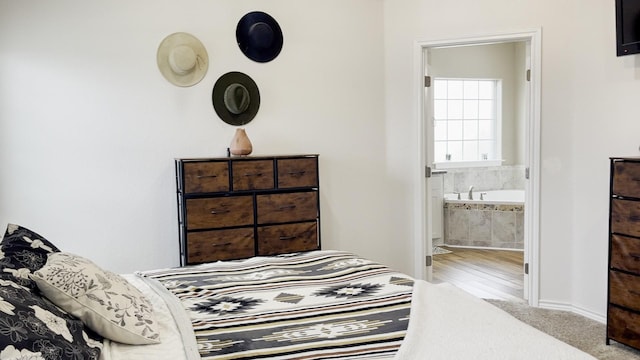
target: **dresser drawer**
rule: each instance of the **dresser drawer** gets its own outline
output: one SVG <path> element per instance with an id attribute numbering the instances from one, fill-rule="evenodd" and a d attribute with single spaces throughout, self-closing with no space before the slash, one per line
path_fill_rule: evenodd
<path id="1" fill-rule="evenodd" d="M 611 206 L 611 233 L 623 234 L 640 237 L 640 201 L 635 201 L 619 199 L 612 199 Z"/>
<path id="2" fill-rule="evenodd" d="M 250 257 L 254 256 L 255 251 L 254 234 L 253 228 L 240 228 L 195 232 L 187 233 L 187 260 L 189 264 L 197 263 Z"/>
<path id="3" fill-rule="evenodd" d="M 278 223 L 287 222 L 309 220 L 315 219 L 318 215 L 318 204 L 317 191 L 309 191 L 307 192 L 286 193 L 262 195 L 258 195 L 256 199 L 257 203 L 257 220 L 258 224 Z"/>
<path id="4" fill-rule="evenodd" d="M 277 159 L 278 188 L 315 187 L 318 187 L 317 164 L 317 158 L 298 158 L 294 159 Z"/>
<path id="5" fill-rule="evenodd" d="M 183 164 L 183 168 L 185 193 L 195 193 L 218 192 L 222 192 L 229 191 L 229 175 L 228 162 L 224 161 L 219 161 L 215 162 L 188 162 Z"/>
<path id="6" fill-rule="evenodd" d="M 611 267 L 629 272 L 640 274 L 640 239 L 632 238 L 614 234 L 611 238 Z"/>
<path id="7" fill-rule="evenodd" d="M 246 196 L 220 197 L 214 198 L 186 199 L 186 207 L 187 219 L 186 224 L 188 230 L 250 225 L 252 225 L 254 216 L 252 195 Z"/>
<path id="8" fill-rule="evenodd" d="M 640 162 L 620 161 L 616 161 L 614 164 L 614 172 L 612 188 L 612 194 L 629 197 L 640 197 Z"/>
<path id="9" fill-rule="evenodd" d="M 640 311 L 640 277 L 623 273 L 613 270 L 609 270 L 609 302 L 632 309 L 633 310 Z"/>
<path id="10" fill-rule="evenodd" d="M 638 348 L 640 347 L 640 315 L 613 306 L 609 306 L 608 312 L 607 333 L 607 337 L 616 341 Z"/>
<path id="11" fill-rule="evenodd" d="M 274 189 L 274 177 L 273 160 L 238 160 L 232 162 L 232 177 L 233 191 L 259 190 Z"/>
<path id="12" fill-rule="evenodd" d="M 257 232 L 258 240 L 258 255 L 271 255 L 285 253 L 314 250 L 318 249 L 318 243 L 317 222 L 310 222 L 294 224 L 259 227 Z"/>

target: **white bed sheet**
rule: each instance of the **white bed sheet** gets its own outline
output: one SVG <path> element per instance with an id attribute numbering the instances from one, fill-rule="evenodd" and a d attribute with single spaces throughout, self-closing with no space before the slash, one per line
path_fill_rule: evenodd
<path id="1" fill-rule="evenodd" d="M 436 285 L 423 281 L 415 281 L 412 300 L 411 315 L 407 334 L 395 359 L 443 359 L 452 360 L 485 359 L 498 360 L 503 359 L 534 360 L 560 359 L 565 360 L 595 360 L 595 358 L 553 337 L 530 326 L 484 300 L 477 298 L 450 284 L 445 283 Z"/>
<path id="2" fill-rule="evenodd" d="M 560 359 L 565 360 L 594 360 L 595 358 L 524 323 L 498 308 L 483 300 L 475 297 L 450 284 L 433 284 L 417 279 L 414 285 L 411 312 L 411 318 L 406 336 L 394 360 L 420 360 L 424 359 L 437 360 L 481 360 L 485 359 L 498 360 L 503 359 L 536 360 Z M 153 305 L 161 331 L 161 343 L 152 345 L 128 345 L 106 340 L 101 360 L 145 360 L 152 359 L 185 360 L 199 359 L 194 335 L 186 337 L 194 340 L 184 343 L 181 331 L 189 331 L 182 326 L 189 325 L 187 319 L 180 319 L 182 327 L 174 319 L 169 308 L 176 304 L 167 304 L 157 292 L 163 292 L 134 275 L 125 275 L 127 279 L 147 296 Z"/>
<path id="3" fill-rule="evenodd" d="M 157 323 L 159 324 L 161 342 L 159 344 L 145 345 L 128 345 L 104 339 L 104 348 L 100 360 L 158 360 L 162 359 L 173 360 L 191 360 L 200 358 L 198 353 L 194 335 L 190 323 L 186 317 L 186 312 L 184 319 L 175 319 L 169 307 L 176 304 L 167 303 L 158 293 L 159 289 L 154 289 L 152 285 L 134 274 L 125 274 L 124 276 L 128 281 L 139 289 L 149 300 L 152 304 Z M 186 337 L 194 340 L 186 343 L 184 342 L 182 332 L 190 332 Z M 179 324 L 180 320 L 183 324 Z"/>

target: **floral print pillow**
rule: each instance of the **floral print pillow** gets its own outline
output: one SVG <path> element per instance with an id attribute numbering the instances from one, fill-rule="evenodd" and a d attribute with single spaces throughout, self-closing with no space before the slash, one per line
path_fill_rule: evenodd
<path id="1" fill-rule="evenodd" d="M 145 298 L 141 292 L 121 276 L 102 269 L 89 260 L 80 256 L 64 252 L 50 253 L 47 263 L 31 276 L 44 296 L 69 313 L 78 317 L 92 330 L 108 339 L 127 344 L 152 344 L 160 342 L 157 324 L 151 303 Z"/>
<path id="2" fill-rule="evenodd" d="M 10 280 L 0 279 L 0 359 L 13 359 L 76 360 L 80 359 L 95 360 L 99 359 L 102 348 L 101 337 L 86 329 L 81 321 L 60 309 L 48 300 L 37 295 L 28 288 Z"/>
<path id="3" fill-rule="evenodd" d="M 29 277 L 32 273 L 41 268 L 46 263 L 48 254 L 54 252 L 59 252 L 59 249 L 43 237 L 36 233 L 26 228 L 13 224 L 8 224 L 4 237 L 0 243 L 0 279 L 9 280 L 32 289 L 37 289 L 35 284 Z"/>

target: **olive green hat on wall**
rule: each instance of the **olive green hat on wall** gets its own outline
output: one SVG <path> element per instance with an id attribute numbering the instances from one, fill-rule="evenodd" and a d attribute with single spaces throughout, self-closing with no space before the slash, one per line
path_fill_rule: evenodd
<path id="1" fill-rule="evenodd" d="M 215 110 L 219 117 L 225 122 L 231 125 L 240 126 L 248 123 L 254 118 L 258 111 L 260 106 L 260 95 L 258 87 L 251 77 L 241 72 L 228 72 L 220 77 L 215 83 L 212 94 L 212 102 Z"/>

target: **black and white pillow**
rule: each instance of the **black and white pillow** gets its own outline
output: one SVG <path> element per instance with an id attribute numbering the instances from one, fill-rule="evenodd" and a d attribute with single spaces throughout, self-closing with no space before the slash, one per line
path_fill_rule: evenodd
<path id="1" fill-rule="evenodd" d="M 47 299 L 10 280 L 0 279 L 0 359 L 16 359 L 75 360 L 79 359 L 98 360 L 102 349 L 101 337 L 92 332 L 78 319 L 59 308 Z"/>
<path id="2" fill-rule="evenodd" d="M 32 289 L 36 289 L 36 284 L 30 279 L 30 275 L 44 266 L 50 253 L 59 252 L 59 249 L 43 237 L 36 233 L 19 225 L 9 224 L 6 229 L 4 237 L 0 243 L 0 279 L 10 280 L 21 285 Z"/>
<path id="3" fill-rule="evenodd" d="M 115 341 L 128 344 L 154 344 L 160 342 L 159 326 L 155 319 L 152 305 L 142 293 L 121 276 L 101 268 L 90 260 L 80 256 L 64 252 L 58 252 L 50 255 L 46 264 L 31 276 L 44 296 L 65 311 L 81 319 L 86 326 L 105 338 Z"/>
<path id="4" fill-rule="evenodd" d="M 0 245 L 0 359 L 19 359 L 76 360 L 80 359 L 95 360 L 99 359 L 102 347 L 102 338 L 86 327 L 80 320 L 64 311 L 43 296 L 30 276 L 45 265 L 49 254 L 59 252 L 58 248 L 37 233 L 18 225 L 9 224 Z"/>

